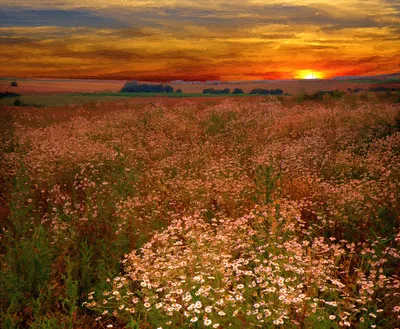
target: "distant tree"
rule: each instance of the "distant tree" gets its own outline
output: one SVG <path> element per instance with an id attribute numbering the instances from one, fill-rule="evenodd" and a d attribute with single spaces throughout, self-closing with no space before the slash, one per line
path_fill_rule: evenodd
<path id="1" fill-rule="evenodd" d="M 276 89 L 274 90 L 270 90 L 271 95 L 282 95 L 283 93 L 284 92 L 280 89 Z"/>
<path id="2" fill-rule="evenodd" d="M 164 88 L 164 89 L 166 93 L 172 93 L 174 92 L 174 88 L 169 85 L 165 85 Z"/>
<path id="3" fill-rule="evenodd" d="M 215 89 L 213 88 L 207 88 L 203 90 L 202 93 L 205 94 L 213 94 L 215 93 Z"/>
<path id="4" fill-rule="evenodd" d="M 257 94 L 266 95 L 270 94 L 270 91 L 265 89 L 257 88 L 252 90 L 251 90 L 250 94 Z"/>
<path id="5" fill-rule="evenodd" d="M 121 90 L 121 92 L 146 93 L 163 93 L 166 91 L 164 86 L 160 84 L 154 84 L 156 85 L 148 84 L 140 84 L 136 81 L 132 81 L 134 82 L 127 82 Z M 172 92 L 173 92 L 173 88 L 169 86 L 167 87 L 172 88 Z"/>
<path id="6" fill-rule="evenodd" d="M 177 93 L 181 93 L 184 92 L 180 89 L 178 89 L 174 92 Z"/>
<path id="7" fill-rule="evenodd" d="M 18 87 L 18 82 L 16 81 L 12 81 L 10 84 L 11 87 Z"/>
<path id="8" fill-rule="evenodd" d="M 0 99 L 7 98 L 11 98 L 21 96 L 21 95 L 17 93 L 5 92 L 0 92 Z"/>
<path id="9" fill-rule="evenodd" d="M 244 91 L 243 90 L 239 88 L 235 88 L 233 92 L 231 93 L 236 94 L 244 94 Z"/>
<path id="10" fill-rule="evenodd" d="M 221 89 L 207 88 L 203 90 L 203 94 L 228 94 L 230 93 L 230 89 L 229 88 Z"/>

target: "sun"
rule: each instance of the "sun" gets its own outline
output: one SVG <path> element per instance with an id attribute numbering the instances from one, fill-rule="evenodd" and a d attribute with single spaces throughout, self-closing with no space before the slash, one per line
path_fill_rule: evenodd
<path id="1" fill-rule="evenodd" d="M 324 74 L 322 72 L 314 70 L 300 70 L 296 72 L 295 78 L 298 79 L 322 79 L 324 78 Z"/>

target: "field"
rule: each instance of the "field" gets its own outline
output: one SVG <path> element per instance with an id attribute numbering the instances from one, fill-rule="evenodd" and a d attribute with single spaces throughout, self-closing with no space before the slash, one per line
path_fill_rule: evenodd
<path id="1" fill-rule="evenodd" d="M 64 95 L 67 105 L 48 104 L 44 107 L 0 106 L 0 328 L 20 328 L 220 328 L 400 328 L 400 112 L 397 94 L 389 97 L 371 93 L 345 95 L 339 99 L 327 97 L 320 101 L 301 101 L 276 97 L 130 98 L 104 93 L 116 91 L 103 89 L 105 99 L 93 97 L 90 102 L 68 101 L 70 95 Z"/>
<path id="2" fill-rule="evenodd" d="M 178 98 L 219 97 L 226 98 L 228 95 L 218 95 L 202 94 L 203 90 L 207 88 L 223 89 L 228 88 L 232 91 L 236 88 L 242 89 L 245 94 L 229 94 L 228 97 L 251 97 L 258 96 L 247 94 L 254 89 L 282 89 L 284 93 L 292 96 L 305 95 L 311 95 L 319 91 L 327 91 L 340 90 L 346 92 L 350 89 L 365 89 L 380 87 L 400 88 L 400 80 L 396 79 L 388 80 L 348 80 L 344 81 L 338 80 L 295 80 L 291 81 L 279 80 L 275 81 L 226 83 L 215 85 L 200 83 L 193 84 L 187 83 L 183 84 L 169 83 L 176 90 L 181 89 L 183 93 L 158 94 L 154 93 L 139 93 L 119 92 L 127 81 L 109 80 L 85 80 L 51 79 L 20 79 L 2 78 L 0 82 L 0 92 L 16 93 L 22 96 L 7 98 L 0 98 L 0 106 L 13 106 L 15 101 L 19 102 L 19 106 L 29 106 L 38 107 L 79 105 L 104 101 L 112 101 L 130 98 L 148 98 L 159 97 Z M 18 87 L 9 86 L 12 81 L 18 81 Z"/>
<path id="3" fill-rule="evenodd" d="M 47 95 L 52 94 L 93 92 L 91 93 L 100 92 L 118 92 L 124 85 L 125 81 L 105 80 L 106 81 L 98 80 L 73 80 L 51 79 L 2 79 L 0 82 L 0 91 L 12 91 L 23 95 L 30 94 L 42 94 Z M 18 87 L 9 87 L 11 81 L 18 81 Z"/>
<path id="4" fill-rule="evenodd" d="M 274 89 L 281 88 L 285 93 L 294 94 L 298 94 L 302 92 L 313 93 L 322 90 L 341 90 L 346 91 L 348 87 L 352 89 L 361 88 L 367 89 L 378 85 L 394 85 L 399 87 L 400 83 L 399 79 L 395 80 L 348 80 L 344 81 L 338 80 L 310 80 L 276 81 L 254 82 L 223 83 L 218 85 L 202 84 L 185 84 L 169 83 L 175 90 L 180 89 L 185 93 L 189 93 L 197 94 L 202 93 L 203 89 L 212 87 L 220 89 L 229 88 L 232 90 L 235 88 L 241 88 L 246 94 L 255 88 L 270 89 Z M 108 80 L 72 80 L 50 79 L 0 79 L 0 91 L 10 91 L 18 93 L 22 95 L 47 95 L 81 93 L 105 93 L 109 92 L 114 93 L 118 92 L 124 85 L 128 81 Z M 18 87 L 9 87 L 11 81 L 18 81 Z"/>

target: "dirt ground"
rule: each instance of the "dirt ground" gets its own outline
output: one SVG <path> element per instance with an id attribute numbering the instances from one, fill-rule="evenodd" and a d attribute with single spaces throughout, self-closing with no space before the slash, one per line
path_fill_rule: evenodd
<path id="1" fill-rule="evenodd" d="M 234 88 L 241 88 L 246 94 L 255 88 L 272 89 L 281 88 L 284 93 L 294 94 L 298 94 L 302 92 L 311 93 L 321 90 L 343 90 L 359 88 L 367 89 L 373 85 L 369 83 L 362 83 L 332 80 L 299 80 L 297 81 L 277 81 L 257 83 L 246 82 L 233 84 L 233 83 L 216 85 L 200 84 L 171 84 L 175 90 L 180 89 L 185 93 L 200 93 L 206 88 L 213 88 L 217 89 L 230 88 L 232 92 Z M 89 92 L 87 93 L 102 92 L 117 92 L 122 88 L 126 81 L 108 80 L 49 80 L 34 79 L 30 80 L 18 80 L 18 87 L 10 87 L 10 80 L 4 80 L 0 81 L 0 91 L 5 93 L 5 91 L 18 93 L 22 95 L 29 95 L 40 94 L 47 95 L 64 93 Z"/>

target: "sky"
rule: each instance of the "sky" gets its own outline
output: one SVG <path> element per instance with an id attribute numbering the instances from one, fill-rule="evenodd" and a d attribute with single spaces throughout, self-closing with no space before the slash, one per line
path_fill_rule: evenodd
<path id="1" fill-rule="evenodd" d="M 306 77 L 329 78 L 336 76 L 386 74 L 400 71 L 400 0 L 286 0 L 180 0 L 21 0 L 0 0 L 0 76 L 6 77 L 55 78 L 88 78 L 154 81 L 189 80 L 264 80 L 302 78 Z"/>

